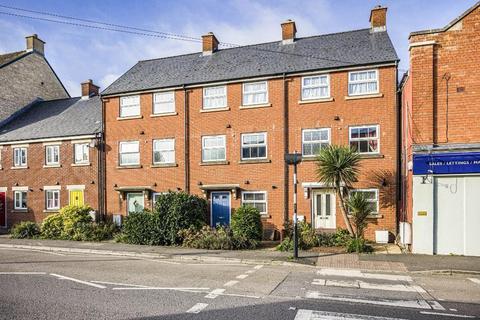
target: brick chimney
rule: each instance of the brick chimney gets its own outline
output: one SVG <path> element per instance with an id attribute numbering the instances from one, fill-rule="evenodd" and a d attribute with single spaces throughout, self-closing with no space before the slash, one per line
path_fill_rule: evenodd
<path id="1" fill-rule="evenodd" d="M 371 10 L 370 19 L 369 19 L 371 26 L 371 32 L 387 31 L 386 30 L 386 18 L 387 8 L 379 5 L 377 5 Z"/>
<path id="2" fill-rule="evenodd" d="M 93 83 L 94 82 L 90 79 L 88 79 L 88 80 L 81 83 L 82 99 L 88 99 L 93 96 L 95 96 L 99 94 L 99 87 Z"/>
<path id="3" fill-rule="evenodd" d="M 212 32 L 210 32 L 207 34 L 202 36 L 203 50 L 203 55 L 211 55 L 216 51 L 218 50 L 218 46 L 219 42 L 218 40 Z"/>
<path id="4" fill-rule="evenodd" d="M 26 49 L 29 53 L 29 51 L 34 51 L 42 55 L 44 55 L 44 46 L 45 42 L 39 38 L 37 34 L 32 34 L 34 35 L 28 36 L 26 38 Z"/>
<path id="5" fill-rule="evenodd" d="M 288 20 L 284 22 L 281 24 L 282 32 L 282 43 L 285 44 L 293 43 L 295 39 L 296 33 L 296 26 L 294 21 L 289 19 Z"/>

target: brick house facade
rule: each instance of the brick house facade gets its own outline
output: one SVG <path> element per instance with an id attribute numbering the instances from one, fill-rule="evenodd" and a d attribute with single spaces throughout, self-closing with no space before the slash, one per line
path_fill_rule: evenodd
<path id="1" fill-rule="evenodd" d="M 405 243 L 412 246 L 413 252 L 422 253 L 480 255 L 479 240 L 475 226 L 479 225 L 477 197 L 480 186 L 480 169 L 475 165 L 480 159 L 480 132 L 477 117 L 480 111 L 478 104 L 480 79 L 474 71 L 480 62 L 479 46 L 480 4 L 479 2 L 443 28 L 410 33 L 410 69 L 402 82 L 402 125 L 403 129 L 402 142 L 402 184 L 403 202 L 401 216 L 401 222 L 413 223 L 413 242 L 405 233 Z M 451 237 L 452 234 L 459 234 L 463 237 Z"/>
<path id="2" fill-rule="evenodd" d="M 367 193 L 378 210 L 369 220 L 367 236 L 372 239 L 374 230 L 387 230 L 396 235 L 398 143 L 397 74 L 398 59 L 386 31 L 386 8 L 377 7 L 372 10 L 369 29 L 305 38 L 295 38 L 296 26 L 292 20 L 282 24 L 283 41 L 236 48 L 219 50 L 217 38 L 211 33 L 204 36 L 203 52 L 195 54 L 143 61 L 138 63 L 103 92 L 106 159 L 106 211 L 108 215 L 123 216 L 138 209 L 152 207 L 156 194 L 170 190 L 202 195 L 209 201 L 212 225 L 228 223 L 229 217 L 242 203 L 254 205 L 261 211 L 267 238 L 278 238 L 284 224 L 292 216 L 292 173 L 285 163 L 283 154 L 297 150 L 304 153 L 304 160 L 299 167 L 299 214 L 319 229 L 333 229 L 344 226 L 340 213 L 335 214 L 338 204 L 333 193 L 317 180 L 312 156 L 324 144 L 354 145 L 365 152 L 362 156 L 362 174 L 355 187 Z M 224 217 L 221 208 L 228 208 Z"/>

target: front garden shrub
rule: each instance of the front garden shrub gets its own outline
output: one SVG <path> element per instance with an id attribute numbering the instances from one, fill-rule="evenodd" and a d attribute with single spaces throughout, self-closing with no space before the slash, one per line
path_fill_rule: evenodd
<path id="1" fill-rule="evenodd" d="M 214 228 L 207 226 L 205 226 L 199 230 L 191 229 L 185 229 L 179 232 L 179 236 L 182 240 L 182 246 L 193 248 L 215 250 L 229 250 L 250 249 L 254 249 L 259 245 L 259 241 L 242 236 L 236 235 L 234 233 L 231 229 L 223 227 Z"/>
<path id="2" fill-rule="evenodd" d="M 235 236 L 239 237 L 243 237 L 254 240 L 261 241 L 263 236 L 263 228 L 259 211 L 257 208 L 250 206 L 242 206 L 236 210 L 231 219 L 231 228 Z"/>
<path id="3" fill-rule="evenodd" d="M 122 236 L 118 237 L 123 242 L 131 244 L 139 244 L 148 245 L 152 244 L 152 234 L 154 219 L 152 212 L 145 210 L 143 212 L 139 212 L 131 213 L 126 217 L 122 226 Z"/>
<path id="4" fill-rule="evenodd" d="M 373 251 L 373 250 L 372 246 L 368 245 L 364 239 L 362 238 L 352 238 L 347 242 L 346 247 L 347 252 L 352 253 L 352 252 L 363 253 L 369 253 Z"/>
<path id="5" fill-rule="evenodd" d="M 339 229 L 334 233 L 328 233 L 322 232 L 318 234 L 317 235 L 318 246 L 323 247 L 335 247 L 346 246 L 347 242 L 351 239 L 351 237 L 348 231 L 348 230 L 343 229 Z"/>
<path id="6" fill-rule="evenodd" d="M 305 222 L 306 221 L 302 221 L 297 224 L 298 236 L 298 245 L 299 249 L 303 250 L 307 250 L 318 245 L 318 240 L 314 230 L 309 223 Z M 284 238 L 284 239 L 277 248 L 277 250 L 282 251 L 288 251 L 293 250 L 294 246 L 293 229 L 293 225 L 291 230 L 286 230 L 286 234 L 291 235 Z"/>
<path id="7" fill-rule="evenodd" d="M 10 237 L 14 239 L 31 239 L 39 237 L 40 233 L 40 227 L 36 223 L 29 221 L 23 221 L 13 226 L 10 232 Z"/>

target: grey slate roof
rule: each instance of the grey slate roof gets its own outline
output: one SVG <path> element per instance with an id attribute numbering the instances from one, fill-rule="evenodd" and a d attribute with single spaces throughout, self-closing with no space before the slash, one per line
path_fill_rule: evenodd
<path id="1" fill-rule="evenodd" d="M 0 55 L 0 68 L 9 63 L 19 58 L 28 52 L 24 51 L 17 51 L 19 52 L 14 52 L 3 54 Z"/>
<path id="2" fill-rule="evenodd" d="M 371 33 L 369 28 L 353 31 L 295 39 L 295 43 L 283 45 L 281 41 L 232 48 L 220 50 L 209 56 L 202 56 L 202 53 L 196 53 L 150 60 L 140 61 L 103 91 L 102 95 L 108 95 L 128 92 L 171 87 L 183 85 L 204 83 L 296 72 L 319 70 L 349 66 L 355 66 L 398 61 L 398 57 L 387 32 L 381 32 Z"/>
<path id="3" fill-rule="evenodd" d="M 93 134 L 101 132 L 102 124 L 102 103 L 98 95 L 87 100 L 79 98 L 71 98 L 37 102 L 4 126 L 0 127 L 0 142 L 19 141 L 24 140 L 46 138 L 64 137 Z"/>

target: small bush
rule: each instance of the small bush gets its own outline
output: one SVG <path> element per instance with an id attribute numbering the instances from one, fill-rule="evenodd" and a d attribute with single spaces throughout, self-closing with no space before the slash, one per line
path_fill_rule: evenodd
<path id="1" fill-rule="evenodd" d="M 10 237 L 14 239 L 31 239 L 39 237 L 40 233 L 40 228 L 36 223 L 29 221 L 24 221 L 17 224 L 12 227 Z"/>
<path id="2" fill-rule="evenodd" d="M 330 247 L 345 246 L 347 243 L 351 238 L 350 234 L 349 234 L 348 230 L 343 229 L 339 229 L 334 233 L 320 233 L 317 235 L 318 245 L 322 247 Z"/>
<path id="3" fill-rule="evenodd" d="M 233 232 L 236 237 L 244 237 L 248 239 L 256 240 L 261 241 L 263 236 L 263 228 L 259 211 L 255 208 L 251 206 L 242 206 L 236 210 L 232 217 L 231 222 L 231 228 Z"/>
<path id="4" fill-rule="evenodd" d="M 121 240 L 121 242 L 132 244 L 141 244 L 148 245 L 152 244 L 152 236 L 151 236 L 154 218 L 152 213 L 146 210 L 142 212 L 131 213 L 126 217 L 124 222 L 122 226 L 122 236 L 117 238 L 117 240 Z"/>
<path id="5" fill-rule="evenodd" d="M 299 249 L 303 250 L 307 250 L 318 245 L 318 240 L 314 230 L 308 222 L 302 221 L 297 224 L 298 236 L 298 245 Z M 277 246 L 277 250 L 282 251 L 288 251 L 293 250 L 294 246 L 293 227 L 292 225 L 292 230 L 287 230 L 286 233 L 287 235 L 290 234 L 291 236 L 286 236 L 279 246 Z"/>
<path id="6" fill-rule="evenodd" d="M 348 241 L 348 242 L 346 246 L 346 250 L 350 253 L 354 252 L 361 253 L 368 253 L 373 251 L 373 249 L 370 245 L 366 244 L 365 240 L 362 238 L 353 238 Z"/>
<path id="7" fill-rule="evenodd" d="M 236 236 L 231 229 L 222 227 L 216 228 L 212 228 L 208 226 L 204 226 L 201 230 L 189 229 L 185 229 L 179 232 L 179 236 L 183 241 L 182 246 L 186 247 L 202 249 L 219 250 L 253 249 L 260 245 L 258 241 L 241 236 Z"/>

